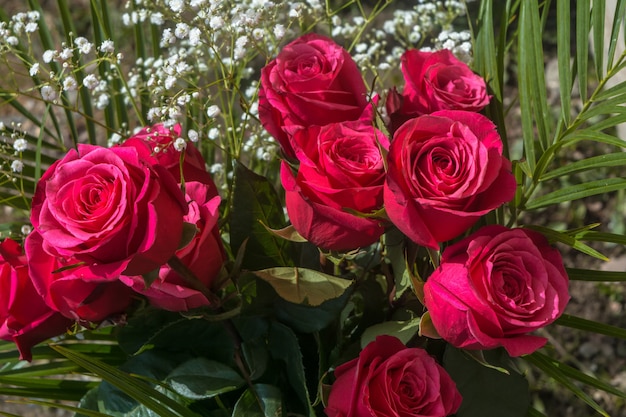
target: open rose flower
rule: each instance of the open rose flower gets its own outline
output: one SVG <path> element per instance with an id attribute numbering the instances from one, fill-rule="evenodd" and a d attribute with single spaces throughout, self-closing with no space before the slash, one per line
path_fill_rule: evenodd
<path id="1" fill-rule="evenodd" d="M 218 276 L 226 257 L 219 232 L 218 223 L 220 198 L 209 185 L 197 182 L 187 182 L 186 189 L 189 211 L 183 220 L 196 226 L 197 231 L 192 240 L 185 246 L 177 251 L 176 255 L 180 260 L 195 276 L 209 290 Z M 121 276 L 120 280 L 137 292 L 146 296 L 153 305 L 166 310 L 175 311 L 183 311 L 208 305 L 210 300 L 199 291 L 195 289 L 167 264 L 160 268 L 157 279 L 147 288 L 142 276 Z"/>
<path id="2" fill-rule="evenodd" d="M 439 335 L 454 346 L 467 349 L 488 349 L 503 346 L 512 357 L 532 353 L 547 343 L 545 338 L 527 334 L 553 322 L 562 314 L 569 300 L 567 275 L 559 251 L 549 245 L 545 237 L 539 233 L 528 229 L 509 229 L 503 226 L 491 225 L 480 229 L 470 236 L 446 248 L 443 254 L 440 266 L 428 279 L 424 287 L 425 301 L 433 324 Z"/>
<path id="3" fill-rule="evenodd" d="M 467 65 L 458 59 L 447 49 L 434 52 L 428 52 L 416 50 L 407 50 L 402 57 L 401 66 L 406 85 L 401 95 L 395 89 L 390 91 L 386 102 L 387 110 L 392 122 L 392 131 L 398 128 L 404 121 L 417 116 L 434 112 L 440 110 L 461 110 L 477 112 L 489 104 L 490 99 L 484 79 L 471 71 Z"/>
<path id="4" fill-rule="evenodd" d="M 0 245 L 0 339 L 14 342 L 17 346 L 22 360 L 32 360 L 31 348 L 35 345 L 52 337 L 62 335 L 74 322 L 48 307 L 35 289 L 29 276 L 29 269 L 26 259 L 19 244 L 11 239 L 6 239 Z"/>
<path id="5" fill-rule="evenodd" d="M 187 210 L 183 195 L 172 175 L 162 165 L 150 165 L 134 147 L 120 147 L 106 148 L 89 145 L 78 145 L 50 167 L 38 182 L 32 203 L 31 222 L 43 240 L 43 249 L 51 255 L 63 258 L 73 258 L 89 267 L 94 275 L 115 279 L 123 272 L 127 274 L 144 274 L 158 268 L 174 254 L 182 237 L 183 217 Z"/>
<path id="6" fill-rule="evenodd" d="M 510 170 L 510 162 L 502 156 L 502 142 L 492 122 L 484 116 L 476 113 L 463 111 L 440 111 L 406 121 L 394 135 L 388 156 L 388 170 L 385 188 L 385 208 L 390 220 L 406 235 L 418 244 L 437 249 L 439 243 L 455 238 L 472 226 L 480 217 L 513 198 L 516 190 L 516 181 Z"/>
<path id="7" fill-rule="evenodd" d="M 271 61 L 262 69 L 259 96 L 259 117 L 266 130 L 279 142 L 286 156 L 294 158 L 294 153 L 289 137 L 297 128 L 362 119 L 372 119 L 374 109 L 368 104 L 367 89 L 360 71 L 349 53 L 329 38 L 316 34 L 308 34 L 297 39 L 284 47 L 275 59 Z"/>
<path id="8" fill-rule="evenodd" d="M 379 219 L 361 217 L 346 210 L 351 210 L 362 213 L 369 213 L 381 209 L 383 201 L 384 161 L 381 149 L 388 149 L 389 142 L 385 135 L 372 126 L 354 123 L 334 123 L 322 127 L 316 126 L 298 131 L 294 136 L 294 142 L 299 150 L 296 154 L 301 163 L 295 176 L 285 162 L 281 169 L 281 179 L 286 192 L 286 206 L 289 217 L 295 229 L 304 237 L 316 245 L 326 249 L 342 251 L 366 246 L 376 241 L 383 234 L 384 229 Z"/>
<path id="9" fill-rule="evenodd" d="M 334 372 L 336 380 L 332 386 L 325 413 L 330 417 L 386 417 L 390 416 L 405 417 L 445 417 L 455 413 L 460 406 L 462 398 L 450 376 L 425 350 L 416 348 L 406 348 L 397 338 L 390 336 L 379 336 L 365 347 L 357 358 L 336 368 Z"/>
<path id="10" fill-rule="evenodd" d="M 123 313 L 131 303 L 134 292 L 120 282 L 94 275 L 88 266 L 84 266 L 74 259 L 62 259 L 48 254 L 42 249 L 43 241 L 38 232 L 34 231 L 28 235 L 25 244 L 25 248 L 29 264 L 31 279 L 36 290 L 50 308 L 61 313 L 66 317 L 83 322 L 98 322 Z"/>
<path id="11" fill-rule="evenodd" d="M 156 124 L 152 126 L 144 128 L 123 142 L 120 146 L 127 147 L 134 147 L 139 151 L 141 156 L 153 165 L 159 164 L 163 166 L 170 172 L 177 182 L 181 183 L 181 167 L 180 165 L 181 153 L 174 148 L 174 143 L 181 135 L 181 128 L 180 124 L 174 125 L 171 129 L 166 127 L 162 124 Z M 206 163 L 200 152 L 192 142 L 186 142 L 185 150 L 182 153 L 182 170 L 185 181 L 196 181 L 204 183 L 211 187 L 213 193 L 217 194 L 217 190 L 211 176 L 206 169 Z"/>

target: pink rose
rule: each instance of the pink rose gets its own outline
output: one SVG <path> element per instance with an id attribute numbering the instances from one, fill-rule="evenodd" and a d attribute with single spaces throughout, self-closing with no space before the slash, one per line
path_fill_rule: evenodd
<path id="1" fill-rule="evenodd" d="M 388 150 L 389 140 L 373 126 L 347 122 L 330 124 L 322 127 L 315 126 L 296 132 L 293 139 L 297 150 L 296 156 L 301 162 L 296 176 L 284 162 L 281 169 L 281 179 L 286 192 L 286 206 L 289 217 L 295 229 L 304 237 L 316 245 L 326 249 L 341 251 L 366 246 L 376 241 L 383 234 L 384 229 L 379 219 L 360 217 L 346 210 L 352 210 L 363 213 L 369 213 L 381 209 L 383 204 L 384 160 L 381 149 Z"/>
<path id="2" fill-rule="evenodd" d="M 158 268 L 174 254 L 182 236 L 183 216 L 187 210 L 183 195 L 171 174 L 160 165 L 151 165 L 141 157 L 136 148 L 130 147 L 105 148 L 91 145 L 78 145 L 78 150 L 71 149 L 67 155 L 53 164 L 44 174 L 38 183 L 32 203 L 31 222 L 43 240 L 43 249 L 51 255 L 63 258 L 73 258 L 89 267 L 94 275 L 115 279 L 123 272 L 127 274 L 144 274 Z"/>
<path id="3" fill-rule="evenodd" d="M 177 138 L 181 137 L 181 125 L 177 124 L 171 128 L 167 128 L 161 124 L 157 124 L 150 127 L 144 128 L 123 142 L 120 146 L 127 147 L 134 147 L 139 151 L 141 156 L 153 165 L 159 164 L 164 166 L 172 175 L 179 184 L 181 181 L 181 173 L 180 160 L 182 155 L 183 161 L 182 168 L 185 181 L 196 181 L 204 183 L 210 186 L 215 194 L 217 194 L 217 189 L 210 174 L 206 170 L 206 164 L 204 159 L 199 151 L 192 142 L 187 142 L 185 150 L 182 153 L 176 150 L 173 145 Z"/>
<path id="4" fill-rule="evenodd" d="M 196 226 L 197 231 L 191 242 L 177 251 L 176 255 L 189 269 L 201 283 L 210 288 L 216 279 L 226 258 L 218 227 L 220 197 L 208 185 L 197 182 L 187 182 L 186 187 L 187 199 L 189 206 L 189 211 L 183 220 Z M 158 277 L 147 289 L 142 276 L 121 276 L 120 280 L 127 285 L 148 298 L 153 305 L 166 310 L 175 311 L 183 311 L 209 305 L 209 300 L 199 291 L 193 288 L 175 271 L 169 265 L 165 265 L 160 268 Z"/>
<path id="5" fill-rule="evenodd" d="M 387 110 L 392 120 L 393 130 L 399 127 L 404 121 L 422 114 L 427 114 L 440 110 L 461 110 L 478 112 L 488 105 L 490 100 L 484 79 L 472 72 L 466 64 L 459 60 L 447 49 L 434 52 L 424 52 L 417 50 L 409 50 L 404 53 L 401 64 L 405 82 L 404 90 L 401 95 L 394 90 L 390 92 L 387 101 Z"/>
<path id="6" fill-rule="evenodd" d="M 425 350 L 417 348 L 406 348 L 397 338 L 389 336 L 379 336 L 362 350 L 359 357 L 336 368 L 334 372 L 336 380 L 332 386 L 325 413 L 330 417 L 385 417 L 389 416 L 408 417 L 418 416 L 423 417 L 444 417 L 455 413 L 461 405 L 462 398 L 450 376 Z"/>
<path id="7" fill-rule="evenodd" d="M 418 244 L 437 249 L 439 243 L 455 238 L 468 229 L 483 215 L 512 199 L 516 189 L 516 181 L 510 170 L 510 162 L 502 156 L 502 143 L 493 123 L 484 116 L 473 112 L 457 111 L 440 111 L 432 114 L 418 117 L 407 122 L 395 133 L 388 156 L 388 170 L 385 188 L 385 208 L 390 219 L 405 235 Z"/>
<path id="8" fill-rule="evenodd" d="M 562 314 L 569 300 L 567 275 L 559 252 L 549 245 L 545 237 L 539 233 L 528 229 L 509 229 L 503 226 L 493 225 L 481 228 L 476 233 L 446 248 L 443 254 L 440 266 L 428 279 L 424 287 L 425 303 L 435 328 L 444 339 L 456 347 L 468 349 L 488 349 L 503 346 L 512 357 L 532 353 L 546 343 L 547 339 L 527 334 L 553 322 Z"/>
<path id="9" fill-rule="evenodd" d="M 73 323 L 73 321 L 50 309 L 36 291 L 29 277 L 29 270 L 26 259 L 19 244 L 9 238 L 0 243 L 0 339 L 15 342 L 20 353 L 20 359 L 30 361 L 32 360 L 31 348 L 35 345 L 50 338 L 65 333 Z"/>
<path id="10" fill-rule="evenodd" d="M 26 239 L 25 248 L 28 260 L 32 282 L 37 291 L 49 307 L 69 318 L 80 321 L 89 322 L 98 322 L 122 313 L 129 307 L 132 301 L 133 292 L 120 282 L 94 275 L 88 266 L 81 266 L 77 260 L 57 258 L 46 253 L 42 248 L 43 242 L 40 234 L 34 230 Z"/>
<path id="11" fill-rule="evenodd" d="M 270 62 L 262 69 L 259 96 L 259 116 L 264 127 L 280 143 L 286 156 L 295 157 L 289 137 L 297 128 L 363 119 L 371 120 L 374 111 L 368 103 L 367 88 L 363 80 L 361 73 L 349 53 L 330 39 L 316 34 L 309 34 L 300 37 L 284 47 L 275 59 Z"/>

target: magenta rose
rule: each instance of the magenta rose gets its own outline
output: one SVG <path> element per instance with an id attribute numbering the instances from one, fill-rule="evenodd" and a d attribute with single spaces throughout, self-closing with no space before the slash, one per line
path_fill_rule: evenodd
<path id="1" fill-rule="evenodd" d="M 0 339 L 15 342 L 20 353 L 20 359 L 30 361 L 32 357 L 31 347 L 52 337 L 64 334 L 74 322 L 48 307 L 35 289 L 29 277 L 29 269 L 26 259 L 19 244 L 9 238 L 0 243 Z"/>
<path id="2" fill-rule="evenodd" d="M 281 179 L 286 192 L 286 206 L 289 217 L 295 229 L 305 238 L 316 245 L 325 249 L 342 251 L 366 246 L 376 241 L 385 230 L 379 219 L 361 217 L 348 210 L 367 214 L 381 209 L 383 204 L 384 160 L 381 149 L 387 150 L 389 146 L 388 138 L 372 126 L 354 123 L 334 123 L 321 127 L 315 126 L 296 132 L 293 139 L 298 149 L 296 156 L 301 161 L 296 176 L 285 162 L 281 169 Z"/>
<path id="3" fill-rule="evenodd" d="M 152 165 L 141 157 L 137 149 L 132 147 L 120 147 L 106 148 L 89 145 L 78 145 L 78 150 L 72 149 L 46 171 L 38 183 L 32 203 L 31 222 L 43 240 L 42 248 L 50 255 L 62 258 L 73 258 L 89 267 L 94 275 L 115 279 L 122 273 L 135 275 L 147 273 L 161 266 L 174 254 L 182 237 L 183 217 L 187 210 L 183 194 L 171 174 L 161 165 Z"/>
<path id="4" fill-rule="evenodd" d="M 334 372 L 336 380 L 332 386 L 325 413 L 330 417 L 386 417 L 390 416 L 405 417 L 445 417 L 455 413 L 461 405 L 462 398 L 450 376 L 425 350 L 417 348 L 406 348 L 397 338 L 390 336 L 379 336 L 362 350 L 359 357 L 336 368 Z"/>
<path id="5" fill-rule="evenodd" d="M 185 181 L 196 181 L 204 183 L 210 186 L 215 194 L 217 194 L 217 189 L 210 174 L 206 171 L 206 163 L 200 152 L 192 142 L 187 142 L 185 150 L 181 153 L 174 148 L 174 143 L 181 134 L 181 128 L 180 124 L 174 125 L 171 129 L 166 127 L 162 124 L 156 124 L 152 126 L 144 128 L 123 142 L 120 146 L 127 147 L 134 147 L 139 151 L 141 156 L 153 165 L 159 164 L 165 167 L 172 175 L 179 184 L 181 181 L 181 170 L 180 161 L 182 156 L 183 160 L 182 165 L 182 170 Z"/>
<path id="6" fill-rule="evenodd" d="M 428 279 L 424 287 L 425 303 L 435 328 L 441 337 L 456 347 L 468 349 L 488 349 L 503 346 L 512 357 L 532 353 L 547 343 L 545 338 L 527 334 L 555 321 L 563 312 L 569 300 L 568 279 L 560 253 L 550 245 L 542 234 L 528 229 L 509 229 L 503 226 L 493 225 L 484 227 L 468 237 L 446 248 L 443 253 L 440 266 Z"/>
<path id="7" fill-rule="evenodd" d="M 401 66 L 405 81 L 405 86 L 401 95 L 394 90 L 390 92 L 387 101 L 387 110 L 392 120 L 393 130 L 397 128 L 405 121 L 416 116 L 431 113 L 440 110 L 461 110 L 478 112 L 488 105 L 490 100 L 484 79 L 471 71 L 467 65 L 458 59 L 447 49 L 434 52 L 424 52 L 417 50 L 407 50 L 402 57 Z"/>
<path id="8" fill-rule="evenodd" d="M 88 266 L 82 266 L 77 260 L 57 258 L 45 252 L 42 247 L 43 241 L 40 234 L 34 230 L 26 239 L 25 246 L 32 281 L 35 288 L 48 306 L 66 317 L 83 322 L 98 322 L 123 313 L 132 303 L 133 291 L 120 282 L 94 275 Z"/>
<path id="9" fill-rule="evenodd" d="M 516 182 L 511 170 L 510 162 L 502 156 L 502 142 L 492 122 L 484 116 L 476 113 L 463 111 L 441 111 L 409 120 L 396 131 L 388 155 L 388 170 L 385 188 L 385 206 L 388 217 L 401 231 L 417 244 L 437 249 L 440 243 L 455 238 L 468 229 L 483 215 L 512 199 L 516 189 Z"/>
<path id="10" fill-rule="evenodd" d="M 264 127 L 280 144 L 286 156 L 291 157 L 295 155 L 289 138 L 293 131 L 303 127 L 364 119 L 372 120 L 373 114 L 372 106 L 368 104 L 367 89 L 360 71 L 348 52 L 327 37 L 315 34 L 309 34 L 300 37 L 284 47 L 275 59 L 271 61 L 262 69 L 259 94 L 259 117 Z"/>
<path id="11" fill-rule="evenodd" d="M 183 220 L 196 226 L 197 231 L 192 240 L 185 246 L 177 251 L 176 255 L 201 283 L 209 289 L 218 277 L 222 265 L 226 258 L 218 227 L 220 198 L 209 185 L 197 182 L 187 182 L 186 187 L 187 199 L 189 206 L 189 211 Z M 183 311 L 209 305 L 209 300 L 199 291 L 193 288 L 174 270 L 168 265 L 163 265 L 159 271 L 158 278 L 147 288 L 142 276 L 121 276 L 120 280 L 137 292 L 146 296 L 152 304 L 160 308 L 171 311 Z"/>

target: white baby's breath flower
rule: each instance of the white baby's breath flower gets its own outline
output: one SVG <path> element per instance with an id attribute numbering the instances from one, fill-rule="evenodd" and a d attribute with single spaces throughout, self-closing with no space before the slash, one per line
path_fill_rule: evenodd
<path id="1" fill-rule="evenodd" d="M 38 74 L 39 72 L 40 65 L 39 63 L 35 63 L 30 67 L 29 71 L 29 75 L 32 77 Z"/>
<path id="2" fill-rule="evenodd" d="M 63 84 L 63 90 L 66 91 L 73 91 L 77 89 L 78 85 L 78 84 L 74 77 L 70 76 L 69 76 L 64 79 Z"/>
<path id="3" fill-rule="evenodd" d="M 94 90 L 99 84 L 99 82 L 97 78 L 94 74 L 88 74 L 83 80 L 83 85 L 90 90 Z"/>
<path id="4" fill-rule="evenodd" d="M 84 55 L 90 53 L 93 47 L 93 44 L 89 42 L 86 38 L 82 37 L 77 37 L 74 41 L 74 43 L 78 49 L 80 53 Z"/>
<path id="5" fill-rule="evenodd" d="M 209 22 L 209 24 L 210 28 L 214 30 L 218 30 L 222 28 L 224 25 L 224 19 L 220 16 L 218 15 L 214 15 L 216 16 L 212 16 Z"/>
<path id="6" fill-rule="evenodd" d="M 208 132 L 208 138 L 212 140 L 214 140 L 218 138 L 220 134 L 220 133 L 219 129 L 214 127 L 215 128 L 211 128 Z"/>
<path id="7" fill-rule="evenodd" d="M 16 173 L 21 173 L 24 165 L 22 161 L 18 160 L 14 160 L 11 164 L 11 170 Z"/>
<path id="8" fill-rule="evenodd" d="M 15 140 L 13 144 L 13 147 L 16 152 L 24 152 L 27 148 L 27 147 L 28 144 L 26 140 L 22 138 L 19 138 Z"/>
<path id="9" fill-rule="evenodd" d="M 38 29 L 38 24 L 35 22 L 30 22 L 25 25 L 24 30 L 27 33 L 33 33 L 37 31 Z"/>
<path id="10" fill-rule="evenodd" d="M 208 107 L 207 112 L 207 116 L 210 118 L 214 118 L 220 115 L 222 113 L 221 112 L 220 108 L 216 105 L 212 105 Z"/>
<path id="11" fill-rule="evenodd" d="M 199 28 L 195 27 L 189 31 L 189 41 L 190 45 L 195 46 L 199 45 L 201 41 L 201 31 Z"/>
<path id="12" fill-rule="evenodd" d="M 186 39 L 189 34 L 190 29 L 188 24 L 181 22 L 177 24 L 174 33 L 177 38 L 182 39 Z"/>
<path id="13" fill-rule="evenodd" d="M 32 231 L 32 226 L 30 225 L 24 225 L 21 227 L 21 231 L 22 235 L 26 236 L 30 234 Z"/>
<path id="14" fill-rule="evenodd" d="M 109 139 L 109 141 L 108 141 L 111 145 L 119 143 L 121 139 L 122 138 L 120 134 L 116 133 L 113 133 Z"/>
<path id="15" fill-rule="evenodd" d="M 0 132 L 4 131 L 6 128 L 4 122 L 0 121 Z"/>
<path id="16" fill-rule="evenodd" d="M 101 110 L 105 108 L 109 105 L 110 101 L 110 97 L 106 94 L 100 94 L 97 99 L 96 103 L 96 107 Z"/>
<path id="17" fill-rule="evenodd" d="M 150 15 L 150 22 L 151 24 L 159 26 L 163 24 L 164 22 L 163 14 L 159 12 L 155 12 Z"/>
<path id="18" fill-rule="evenodd" d="M 57 53 L 56 51 L 52 50 L 46 50 L 43 54 L 43 61 L 46 63 L 50 63 L 54 58 Z"/>
<path id="19" fill-rule="evenodd" d="M 173 145 L 174 149 L 179 152 L 180 152 L 184 151 L 187 145 L 186 141 L 182 138 L 178 138 L 174 141 Z"/>
<path id="20" fill-rule="evenodd" d="M 57 97 L 57 93 L 53 87 L 49 85 L 45 85 L 41 88 L 40 92 L 43 99 L 43 100 L 48 101 L 52 101 L 56 100 Z"/>
<path id="21" fill-rule="evenodd" d="M 8 36 L 10 37 L 6 38 L 6 42 L 7 44 L 12 46 L 16 46 L 19 42 L 18 38 L 15 36 Z"/>
<path id="22" fill-rule="evenodd" d="M 113 41 L 109 39 L 107 39 L 102 42 L 99 49 L 102 53 L 114 53 L 115 51 L 115 47 Z"/>
<path id="23" fill-rule="evenodd" d="M 196 143 L 194 142 L 198 142 L 199 138 L 199 134 L 196 130 L 192 129 L 189 129 L 187 135 L 190 141 Z"/>
<path id="24" fill-rule="evenodd" d="M 273 32 L 274 34 L 277 39 L 282 39 L 285 35 L 285 29 L 284 25 L 280 24 L 278 24 L 274 27 Z"/>
<path id="25" fill-rule="evenodd" d="M 183 9 L 184 5 L 184 1 L 182 0 L 170 0 L 167 2 L 169 7 L 172 11 L 176 13 L 180 13 Z"/>

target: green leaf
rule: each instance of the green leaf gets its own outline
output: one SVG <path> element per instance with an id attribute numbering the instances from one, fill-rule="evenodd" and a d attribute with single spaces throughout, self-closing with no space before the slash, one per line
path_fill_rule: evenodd
<path id="1" fill-rule="evenodd" d="M 232 417 L 279 417 L 284 416 L 281 391 L 276 386 L 265 384 L 256 384 L 244 392 L 237 402 L 233 411 Z"/>
<path id="2" fill-rule="evenodd" d="M 285 222 L 281 200 L 270 182 L 264 177 L 253 172 L 240 163 L 236 163 L 234 174 L 234 181 L 229 220 L 231 245 L 232 253 L 237 253 L 240 246 L 247 240 L 246 249 L 242 264 L 244 269 L 261 269 L 277 265 L 288 266 L 293 265 L 291 253 L 293 249 L 290 242 L 276 236 L 268 231 L 265 227 L 276 228 L 284 227 Z"/>
<path id="3" fill-rule="evenodd" d="M 459 410 L 455 415 L 459 417 L 484 417 L 488 416 L 509 417 L 526 417 L 530 402 L 528 383 L 524 377 L 512 369 L 508 363 L 510 359 L 502 350 L 484 351 L 487 362 L 493 366 L 509 370 L 509 374 L 501 372 L 491 367 L 484 366 L 460 350 L 447 345 L 444 354 L 443 365 L 455 382 L 463 398 L 463 401 Z"/>
<path id="4" fill-rule="evenodd" d="M 567 314 L 564 314 L 555 321 L 556 324 L 581 330 L 605 335 L 626 340 L 626 329 L 591 320 L 589 320 Z"/>
<path id="5" fill-rule="evenodd" d="M 384 335 L 392 335 L 396 337 L 405 344 L 416 335 L 420 327 L 420 318 L 406 321 L 388 321 L 368 327 L 361 336 L 361 348 L 364 348 L 368 344 L 376 339 L 377 336 Z"/>
<path id="6" fill-rule="evenodd" d="M 144 351 L 155 348 L 163 350 L 201 352 L 215 360 L 226 363 L 233 357 L 233 348 L 231 339 L 221 323 L 211 323 L 203 319 L 186 318 L 177 313 L 165 311 L 154 308 L 148 308 L 131 318 L 126 326 L 119 328 L 119 346 L 130 355 L 136 355 Z M 188 335 L 194 335 L 194 342 L 190 345 Z"/>
<path id="7" fill-rule="evenodd" d="M 589 60 L 588 36 L 590 32 L 590 0 L 578 0 L 576 3 L 576 54 L 577 72 L 579 83 L 580 94 L 582 102 L 587 102 L 588 75 L 588 58 Z M 602 51 L 597 52 L 602 53 Z"/>
<path id="8" fill-rule="evenodd" d="M 132 376 L 114 367 L 108 365 L 98 360 L 58 345 L 53 345 L 52 348 L 85 369 L 97 375 L 139 403 L 156 412 L 159 417 L 199 417 L 198 415 L 179 403 L 153 388 L 143 380 Z"/>
<path id="9" fill-rule="evenodd" d="M 626 165 L 626 152 L 616 152 L 587 158 L 579 161 L 573 162 L 553 170 L 546 172 L 538 181 L 543 181 L 588 170 L 601 168 L 621 166 Z"/>
<path id="10" fill-rule="evenodd" d="M 525 227 L 538 231 L 543 234 L 549 239 L 550 243 L 558 242 L 563 243 L 583 253 L 604 261 L 608 261 L 608 258 L 596 250 L 581 242 L 575 237 L 569 234 L 561 232 L 549 228 L 533 225 Z"/>
<path id="11" fill-rule="evenodd" d="M 626 188 L 626 179 L 622 178 L 607 178 L 605 179 L 591 181 L 580 184 L 565 187 L 558 190 L 533 199 L 526 204 L 526 209 L 531 210 L 583 198 L 594 195 L 606 193 Z"/>
<path id="12" fill-rule="evenodd" d="M 570 14 L 571 2 L 568 0 L 557 0 L 557 53 L 559 80 L 560 88 L 561 116 L 566 125 L 569 125 L 571 113 L 571 97 L 572 83 L 571 56 L 570 51 L 571 47 L 570 28 Z"/>
<path id="13" fill-rule="evenodd" d="M 541 357 L 541 360 L 550 361 L 558 368 L 562 371 L 563 375 L 581 382 L 593 388 L 601 390 L 613 395 L 626 399 L 626 393 L 616 388 L 612 385 L 606 382 L 584 373 L 564 363 L 554 360 L 538 351 L 532 354 L 537 357 Z"/>
<path id="14" fill-rule="evenodd" d="M 303 362 L 303 358 L 297 338 L 291 329 L 277 322 L 271 322 L 268 337 L 268 347 L 273 358 L 284 363 L 289 385 L 295 392 L 307 415 L 311 417 L 315 417 L 315 412 L 310 403 L 309 394 L 306 383 L 306 377 Z"/>
<path id="15" fill-rule="evenodd" d="M 582 269 L 574 268 L 567 268 L 567 272 L 570 280 L 590 281 L 597 282 L 626 282 L 626 272 L 622 271 L 613 271 L 591 270 Z"/>
<path id="16" fill-rule="evenodd" d="M 277 267 L 254 272 L 256 276 L 270 284 L 274 289 L 284 300 L 297 304 L 302 304 L 310 306 L 319 306 L 325 301 L 341 297 L 348 289 L 352 285 L 352 281 L 336 277 L 312 270 L 308 269 L 293 267 Z"/>
<path id="17" fill-rule="evenodd" d="M 566 388 L 604 417 L 611 417 L 602 408 L 589 396 L 581 390 L 578 386 L 574 384 L 566 374 L 557 366 L 558 362 L 550 359 L 543 355 L 535 353 L 523 357 L 523 358 L 552 378 L 557 382 Z"/>
<path id="18" fill-rule="evenodd" d="M 201 357 L 192 359 L 183 363 L 174 369 L 166 378 L 166 382 L 179 394 L 187 398 L 195 400 L 210 398 L 216 395 L 234 390 L 244 385 L 245 381 L 237 372 L 228 366 L 216 361 L 209 360 Z"/>

